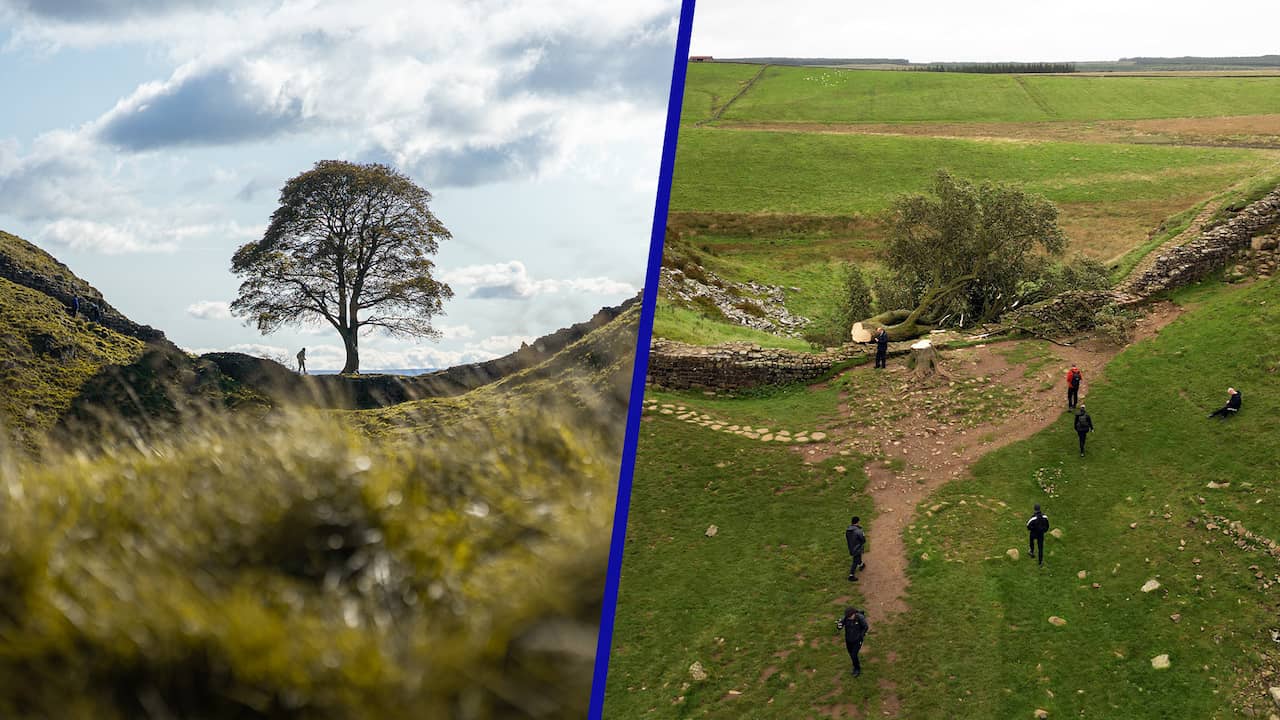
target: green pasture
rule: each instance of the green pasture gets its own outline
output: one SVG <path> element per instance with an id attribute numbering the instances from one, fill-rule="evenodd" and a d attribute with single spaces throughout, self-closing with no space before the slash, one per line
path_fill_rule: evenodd
<path id="1" fill-rule="evenodd" d="M 754 65 L 723 63 L 691 63 L 687 74 L 682 104 L 681 120 L 682 124 L 706 120 L 712 117 L 716 111 L 736 95 L 743 86 L 760 71 L 760 66 Z"/>
<path id="2" fill-rule="evenodd" d="M 1202 117 L 1280 113 L 1280 77 L 1111 77 L 903 72 L 769 66 L 759 81 L 727 110 L 722 119 L 728 122 L 805 122 L 838 123 L 926 121 L 967 122 L 1030 122 L 1052 120 L 1088 120 Z M 708 84 L 741 66 L 691 64 L 687 77 L 689 83 Z"/>
<path id="3" fill-rule="evenodd" d="M 1211 282 L 1174 294 L 1189 312 L 1153 339 L 1127 349 L 1084 389 L 1095 424 L 1087 458 L 1078 457 L 1068 414 L 1037 435 L 994 452 L 923 503 L 905 539 L 912 551 L 908 612 L 889 624 L 872 622 L 873 661 L 858 683 L 849 681 L 843 647 L 823 630 L 848 595 L 839 532 L 843 515 L 868 508 L 860 483 L 805 464 L 795 452 L 693 427 L 659 415 L 645 422 L 640 441 L 606 710 L 609 717 L 710 718 L 748 716 L 762 718 L 814 717 L 834 706 L 854 705 L 864 718 L 880 716 L 880 680 L 892 681 L 902 704 L 900 718 L 1029 717 L 1040 707 L 1052 717 L 1221 718 L 1266 714 L 1265 675 L 1280 671 L 1280 653 L 1275 642 L 1278 563 L 1256 546 L 1238 548 L 1220 520 L 1209 530 L 1205 518 L 1222 517 L 1272 541 L 1280 535 L 1280 446 L 1273 441 L 1280 428 L 1280 284 L 1270 281 L 1240 288 Z M 1041 503 L 1062 537 L 1047 539 L 1045 567 L 1027 562 L 1024 523 L 1033 503 Z M 805 402 L 815 418 L 832 404 L 822 391 L 774 395 L 781 416 L 795 417 Z M 1228 384 L 1243 390 L 1244 410 L 1226 422 L 1205 415 L 1225 401 Z M 742 414 L 769 424 L 768 396 L 742 399 Z M 699 659 L 709 679 L 692 682 L 687 668 Z M 734 415 L 731 399 L 711 399 L 724 415 Z M 684 403 L 714 415 L 703 400 L 687 395 Z M 1154 670 L 1151 659 L 1167 653 L 1172 667 Z M 721 528 L 715 539 L 701 535 L 712 522 Z M 1139 588 L 1153 578 L 1161 587 L 1146 594 Z M 892 666 L 881 660 L 890 649 L 898 656 Z M 1050 615 L 1066 619 L 1065 627 L 1048 624 Z M 1018 562 L 1005 557 L 1011 547 L 1022 552 Z"/>
<path id="4" fill-rule="evenodd" d="M 636 470 L 604 712 L 608 718 L 802 718 L 848 674 L 848 659 L 834 622 L 846 605 L 862 601 L 845 576 L 849 568 L 842 535 L 850 513 L 869 514 L 870 502 L 860 493 L 866 481 L 855 461 L 840 457 L 809 465 L 790 449 L 688 425 L 662 415 L 641 423 L 641 457 Z M 862 702 L 877 702 L 878 688 L 873 680 L 847 690 Z M 707 680 L 693 682 L 689 668 L 697 661 L 707 671 Z M 704 534 L 712 523 L 718 527 L 714 538 Z M 812 400 L 830 406 L 824 394 Z"/>
<path id="5" fill-rule="evenodd" d="M 1187 206 L 1274 164 L 1269 154 L 1248 150 L 1041 142 L 1000 142 L 943 138 L 746 131 L 686 127 L 681 132 L 671 196 L 671 210 L 752 213 L 794 213 L 826 215 L 881 212 L 898 194 L 925 191 L 939 167 L 967 179 L 1014 183 L 1059 203 L 1107 203 L 1185 198 Z"/>

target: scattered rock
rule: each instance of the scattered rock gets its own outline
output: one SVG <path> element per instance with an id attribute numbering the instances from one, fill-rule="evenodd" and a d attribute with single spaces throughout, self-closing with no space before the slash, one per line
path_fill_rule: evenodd
<path id="1" fill-rule="evenodd" d="M 1051 616 L 1048 618 L 1048 622 L 1053 625 L 1061 627 L 1066 625 L 1067 621 L 1061 617 L 1055 616 Z"/>
<path id="2" fill-rule="evenodd" d="M 1180 613 L 1175 613 L 1171 615 L 1170 614 L 1170 619 L 1175 623 L 1179 622 L 1181 618 L 1181 617 Z"/>
<path id="3" fill-rule="evenodd" d="M 715 537 L 718 532 L 718 527 L 712 523 L 705 532 L 705 537 Z"/>
<path id="4" fill-rule="evenodd" d="M 1218 483 L 1214 481 L 1210 481 L 1207 485 L 1208 488 L 1213 489 L 1218 489 L 1225 488 L 1230 486 L 1230 482 L 1222 483 Z"/>
<path id="5" fill-rule="evenodd" d="M 1280 687 L 1270 687 L 1268 692 L 1274 704 L 1280 709 Z"/>
<path id="6" fill-rule="evenodd" d="M 1015 548 L 1011 548 L 1006 551 L 1006 555 L 1011 559 L 1016 561 L 1020 558 L 1019 551 Z"/>
<path id="7" fill-rule="evenodd" d="M 695 661 L 689 668 L 689 672 L 694 681 L 705 681 L 709 676 L 699 661 Z"/>
<path id="8" fill-rule="evenodd" d="M 1170 660 L 1168 654 L 1162 654 L 1152 658 L 1151 662 L 1153 669 L 1166 669 L 1170 667 Z"/>
<path id="9" fill-rule="evenodd" d="M 1056 539 L 1061 539 L 1063 536 L 1063 531 L 1059 528 L 1053 528 L 1049 534 Z"/>
<path id="10" fill-rule="evenodd" d="M 1077 573 L 1077 577 L 1080 579 L 1084 579 L 1086 578 L 1088 574 L 1086 570 L 1082 570 Z"/>
<path id="11" fill-rule="evenodd" d="M 1043 720 L 1048 719 L 1049 715 L 1047 711 L 1043 709 L 1036 709 L 1034 712 L 1034 717 L 1038 720 Z"/>
<path id="12" fill-rule="evenodd" d="M 1154 579 L 1149 579 L 1141 588 L 1141 592 L 1148 593 L 1154 591 L 1160 587 L 1160 583 Z"/>

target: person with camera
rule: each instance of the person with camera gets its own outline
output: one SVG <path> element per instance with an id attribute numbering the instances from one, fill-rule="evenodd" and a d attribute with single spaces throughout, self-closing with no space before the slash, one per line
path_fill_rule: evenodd
<path id="1" fill-rule="evenodd" d="M 866 541 L 866 536 L 859 524 L 860 517 L 852 516 L 850 525 L 845 531 L 847 547 L 852 559 L 848 577 L 849 581 L 857 581 L 856 572 L 861 568 L 865 568 L 862 557 Z"/>
<path id="2" fill-rule="evenodd" d="M 863 641 L 869 629 L 869 625 L 867 621 L 865 611 L 852 607 L 847 607 L 841 619 L 836 621 L 837 629 L 843 630 L 847 649 L 852 662 L 852 676 L 856 677 L 861 675 L 859 654 Z"/>

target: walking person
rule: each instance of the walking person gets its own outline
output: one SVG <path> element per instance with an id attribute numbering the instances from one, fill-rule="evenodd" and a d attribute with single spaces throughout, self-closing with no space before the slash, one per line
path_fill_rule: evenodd
<path id="1" fill-rule="evenodd" d="M 1078 435 L 1079 441 L 1080 457 L 1085 456 L 1085 446 L 1087 434 L 1094 429 L 1091 418 L 1087 412 L 1084 404 L 1080 404 L 1074 417 L 1074 427 Z"/>
<path id="2" fill-rule="evenodd" d="M 78 295 L 73 297 L 71 308 L 71 314 L 73 318 L 79 317 L 80 311 L 80 299 Z"/>
<path id="3" fill-rule="evenodd" d="M 856 677 L 860 676 L 861 672 L 859 657 L 859 653 L 869 627 L 864 610 L 850 607 L 845 610 L 841 619 L 836 622 L 837 628 L 844 631 L 846 646 L 852 662 L 852 676 Z"/>
<path id="4" fill-rule="evenodd" d="M 1043 566 L 1043 553 L 1044 537 L 1050 526 L 1046 515 L 1042 514 L 1040 504 L 1035 504 L 1033 514 L 1026 524 L 1029 533 L 1030 555 L 1036 557 L 1038 548 L 1038 564 Z"/>
<path id="5" fill-rule="evenodd" d="M 887 332 L 884 327 L 880 327 L 874 335 L 872 339 L 876 346 L 875 364 L 874 367 L 878 369 L 882 369 L 886 368 L 887 351 L 889 339 Z"/>
<path id="6" fill-rule="evenodd" d="M 852 516 L 850 525 L 845 532 L 847 547 L 852 559 L 848 577 L 849 581 L 857 581 L 856 572 L 860 569 L 865 568 L 862 557 L 866 541 L 865 533 L 859 524 L 860 518 L 856 516 Z"/>
<path id="7" fill-rule="evenodd" d="M 1074 363 L 1066 374 L 1067 384 L 1067 398 L 1069 410 L 1075 408 L 1078 402 L 1078 395 L 1079 389 L 1082 379 L 1082 373 Z"/>
<path id="8" fill-rule="evenodd" d="M 306 350 L 304 346 L 296 355 L 299 371 L 302 374 L 307 374 L 305 362 L 306 360 Z"/>
<path id="9" fill-rule="evenodd" d="M 1228 401 L 1224 407 L 1210 414 L 1208 418 L 1218 417 L 1225 418 L 1231 416 L 1240 411 L 1241 405 L 1241 393 L 1234 388 L 1228 388 L 1229 397 Z"/>

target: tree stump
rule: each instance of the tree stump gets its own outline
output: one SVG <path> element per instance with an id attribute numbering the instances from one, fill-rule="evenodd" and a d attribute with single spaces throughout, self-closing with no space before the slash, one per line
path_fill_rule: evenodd
<path id="1" fill-rule="evenodd" d="M 928 339 L 922 339 L 911 346 L 911 354 L 907 365 L 912 371 L 913 378 L 922 379 L 939 375 L 945 376 L 940 367 L 940 360 L 937 350 Z"/>

